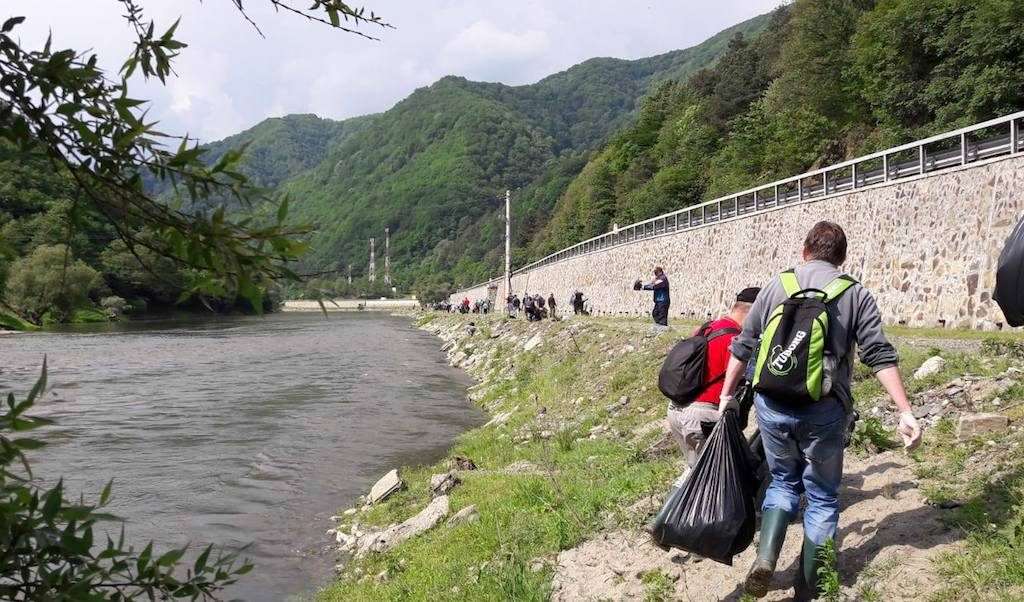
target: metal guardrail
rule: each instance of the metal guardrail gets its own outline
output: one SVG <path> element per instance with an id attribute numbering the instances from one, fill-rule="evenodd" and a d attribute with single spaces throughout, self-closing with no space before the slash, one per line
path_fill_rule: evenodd
<path id="1" fill-rule="evenodd" d="M 871 154 L 695 205 L 622 227 L 563 249 L 515 270 L 515 274 L 575 257 L 670 233 L 680 232 L 727 220 L 766 212 L 785 205 L 823 198 L 869 187 L 1001 157 L 1015 155 L 1024 151 L 1024 111 Z M 494 278 L 468 288 L 486 285 L 501 278 Z"/>

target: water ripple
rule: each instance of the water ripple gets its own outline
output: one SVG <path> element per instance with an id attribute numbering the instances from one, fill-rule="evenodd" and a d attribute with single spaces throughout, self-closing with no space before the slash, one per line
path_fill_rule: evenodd
<path id="1" fill-rule="evenodd" d="M 331 316 L 288 314 L 223 320 L 151 321 L 0 338 L 0 390 L 26 391 L 36 377 L 44 353 L 49 358 L 51 387 L 36 412 L 59 422 L 41 432 L 51 445 L 35 455 L 35 469 L 39 475 L 64 475 L 68 492 L 96 495 L 113 475 L 115 484 L 111 511 L 129 520 L 128 535 L 137 541 L 153 538 L 166 547 L 192 541 L 194 549 L 210 541 L 239 547 L 248 543 L 258 568 L 229 594 L 249 600 L 277 600 L 314 588 L 329 575 L 333 561 L 323 534 L 330 515 L 354 501 L 380 474 L 397 464 L 420 463 L 438 457 L 458 433 L 480 422 L 481 416 L 464 401 L 466 377 L 446 366 L 433 337 L 410 329 L 404 320 L 371 314 Z"/>

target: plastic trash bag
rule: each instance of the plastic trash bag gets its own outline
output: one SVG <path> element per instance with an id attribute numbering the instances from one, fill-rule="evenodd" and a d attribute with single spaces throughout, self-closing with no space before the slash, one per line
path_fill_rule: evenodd
<path id="1" fill-rule="evenodd" d="M 1024 326 L 1024 219 L 1021 219 L 1007 240 L 1005 247 L 998 260 L 996 278 L 996 283 L 993 297 L 1002 310 L 1009 325 L 1015 327 Z"/>
<path id="2" fill-rule="evenodd" d="M 662 545 L 681 549 L 731 566 L 733 556 L 745 550 L 752 541 L 755 529 L 755 503 L 759 482 L 754 472 L 755 466 L 748 443 L 739 428 L 736 412 L 729 410 L 719 419 L 684 484 L 668 499 L 655 519 L 652 534 L 655 540 Z"/>

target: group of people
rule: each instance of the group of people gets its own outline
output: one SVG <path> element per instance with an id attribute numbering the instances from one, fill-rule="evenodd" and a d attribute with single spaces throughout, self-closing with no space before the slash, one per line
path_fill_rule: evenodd
<path id="1" fill-rule="evenodd" d="M 554 320 L 559 320 L 558 305 L 555 295 L 552 291 L 546 299 L 540 294 L 525 294 L 521 300 L 516 293 L 510 294 L 506 299 L 507 316 L 511 318 L 517 318 L 519 311 L 523 311 L 528 321 L 537 321 L 547 318 Z M 575 315 L 589 315 L 586 306 L 586 299 L 581 291 L 576 290 L 570 295 L 569 302 Z"/>
<path id="2" fill-rule="evenodd" d="M 478 314 L 486 314 L 492 312 L 492 302 L 488 299 L 481 299 L 471 302 L 468 297 L 464 297 L 462 301 L 456 304 L 445 301 L 440 302 L 434 306 L 434 310 L 442 311 L 446 313 L 456 313 L 467 314 L 471 313 Z"/>
<path id="3" fill-rule="evenodd" d="M 912 412 L 897 365 L 898 354 L 883 332 L 881 316 L 871 293 L 839 269 L 846 259 L 848 241 L 842 227 L 830 222 L 819 222 L 805 236 L 801 264 L 769 280 L 762 288 L 746 288 L 738 293 L 727 314 L 700 327 L 694 334 L 707 337 L 703 388 L 688 403 L 670 403 L 666 421 L 689 466 L 693 467 L 706 440 L 702 423 L 715 423 L 726 411 L 746 411 L 735 396 L 739 387 L 753 391 L 753 404 L 770 480 L 764 495 L 757 555 L 743 585 L 746 593 L 759 599 L 767 594 L 789 524 L 799 515 L 801 495 L 807 500 L 803 513 L 803 543 L 795 585 L 796 600 L 816 598 L 822 547 L 836 538 L 839 515 L 838 493 L 843 471 L 844 450 L 856 418 L 851 391 L 853 353 L 870 368 L 899 411 L 898 431 L 907 449 L 915 447 L 921 440 L 921 429 Z M 655 292 L 654 322 L 664 324 L 669 302 L 668 281 L 661 268 L 655 268 L 655 279 L 641 287 Z M 681 486 L 687 477 L 685 471 L 673 487 Z"/>
<path id="4" fill-rule="evenodd" d="M 558 320 L 557 307 L 557 300 L 552 292 L 546 300 L 541 294 L 525 294 L 522 300 L 514 293 L 509 295 L 506 299 L 508 317 L 512 318 L 516 318 L 520 309 L 522 309 L 528 321 L 538 321 L 548 318 L 554 320 Z"/>

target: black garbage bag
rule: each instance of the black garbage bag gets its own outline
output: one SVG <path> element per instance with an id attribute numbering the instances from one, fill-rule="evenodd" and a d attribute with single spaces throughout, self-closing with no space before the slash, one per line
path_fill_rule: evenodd
<path id="1" fill-rule="evenodd" d="M 1024 326 L 1024 218 L 1017 225 L 1009 237 L 1004 248 L 999 257 L 996 278 L 996 284 L 993 297 L 997 302 L 1002 310 L 1009 325 L 1015 327 Z"/>
<path id="2" fill-rule="evenodd" d="M 726 411 L 714 427 L 701 454 L 683 485 L 668 499 L 655 519 L 652 532 L 654 539 L 662 545 L 681 549 L 728 565 L 732 565 L 732 557 L 750 546 L 755 530 L 755 500 L 758 484 L 748 443 L 739 428 L 735 411 Z"/>

